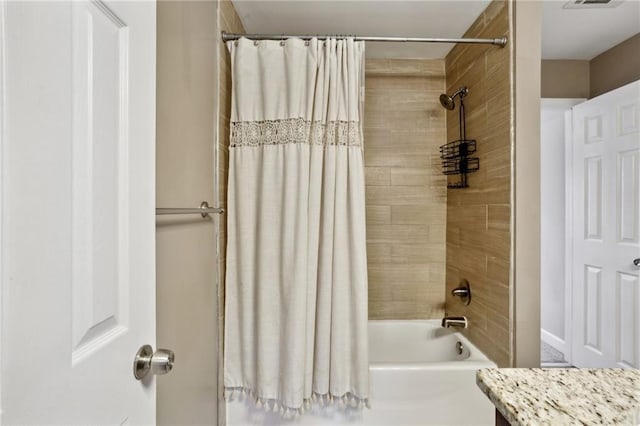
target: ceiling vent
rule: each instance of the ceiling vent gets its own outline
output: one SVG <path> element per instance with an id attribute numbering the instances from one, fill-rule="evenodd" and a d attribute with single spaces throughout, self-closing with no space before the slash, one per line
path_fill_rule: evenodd
<path id="1" fill-rule="evenodd" d="M 624 0 L 573 0 L 562 5 L 564 9 L 577 9 L 610 8 L 614 8 L 619 6 Z"/>

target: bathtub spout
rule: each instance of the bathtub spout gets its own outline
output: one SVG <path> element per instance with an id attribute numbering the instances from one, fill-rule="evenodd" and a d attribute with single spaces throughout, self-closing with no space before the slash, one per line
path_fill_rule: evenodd
<path id="1" fill-rule="evenodd" d="M 441 326 L 445 328 L 454 327 L 467 328 L 468 326 L 468 322 L 466 318 L 467 317 L 461 316 L 459 317 L 444 317 L 442 320 Z"/>

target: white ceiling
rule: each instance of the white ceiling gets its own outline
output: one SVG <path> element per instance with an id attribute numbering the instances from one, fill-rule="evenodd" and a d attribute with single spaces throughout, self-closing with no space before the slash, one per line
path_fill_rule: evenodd
<path id="1" fill-rule="evenodd" d="M 328 34 L 456 38 L 461 37 L 489 3 L 489 0 L 424 0 L 420 1 L 394 0 L 299 0 L 295 1 L 247 0 L 233 0 L 234 5 L 248 33 Z M 444 58 L 454 45 L 437 43 L 380 43 L 368 42 L 366 46 L 366 56 L 372 58 Z"/>
<path id="2" fill-rule="evenodd" d="M 489 3 L 489 0 L 287 0 L 283 1 L 261 0 L 232 0 L 248 33 L 292 34 L 328 34 L 425 37 L 461 37 Z M 589 60 L 640 31 L 640 0 L 619 0 L 616 8 L 583 9 L 566 9 L 562 7 L 568 0 L 545 0 L 543 6 L 542 59 L 572 59 Z M 410 43 L 375 43 L 369 42 L 366 49 L 368 58 L 444 58 L 451 48 L 452 44 Z"/>
<path id="3" fill-rule="evenodd" d="M 546 0 L 543 5 L 542 59 L 563 59 L 590 60 L 601 53 L 640 32 L 640 0 L 628 0 L 617 3 L 617 7 L 611 8 L 563 9 L 566 0 Z"/>

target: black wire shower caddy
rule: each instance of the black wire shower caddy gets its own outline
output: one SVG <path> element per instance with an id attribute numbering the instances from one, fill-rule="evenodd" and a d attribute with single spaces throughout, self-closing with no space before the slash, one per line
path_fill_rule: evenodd
<path id="1" fill-rule="evenodd" d="M 468 92 L 467 88 L 462 88 L 456 93 L 460 98 L 459 117 L 460 137 L 459 139 L 440 146 L 440 157 L 442 161 L 443 173 L 446 175 L 460 175 L 460 181 L 448 183 L 447 187 L 452 189 L 469 187 L 468 183 L 467 174 L 479 171 L 479 158 L 470 156 L 476 152 L 476 140 L 466 138 L 466 118 L 463 98 Z M 450 99 L 453 104 L 452 98 L 457 95 L 453 95 Z"/>

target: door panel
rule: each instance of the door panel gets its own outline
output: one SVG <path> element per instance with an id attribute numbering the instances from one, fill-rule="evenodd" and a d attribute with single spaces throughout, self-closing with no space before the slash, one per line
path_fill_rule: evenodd
<path id="1" fill-rule="evenodd" d="M 638 286 L 640 283 L 637 275 L 628 274 L 617 272 L 616 283 L 617 296 L 616 301 L 617 302 L 616 311 L 618 314 L 617 323 L 620 324 L 619 331 L 619 338 L 616 349 L 616 361 L 619 365 L 634 368 L 638 365 L 637 343 L 638 329 L 638 313 L 637 308 L 640 304 L 639 296 L 640 292 Z"/>
<path id="2" fill-rule="evenodd" d="M 618 242 L 623 243 L 638 244 L 638 234 L 639 224 L 638 215 L 639 211 L 638 204 L 638 187 L 640 180 L 640 176 L 638 166 L 640 156 L 638 151 L 633 150 L 625 152 L 618 153 L 617 196 L 617 216 Z"/>
<path id="3" fill-rule="evenodd" d="M 601 344 L 602 328 L 601 313 L 602 309 L 601 302 L 602 284 L 601 280 L 602 274 L 602 269 L 594 266 L 585 266 L 585 324 L 585 347 L 600 355 L 602 349 Z"/>
<path id="4" fill-rule="evenodd" d="M 73 67 L 72 82 L 73 92 L 72 193 L 72 255 L 74 259 L 72 277 L 72 302 L 73 358 L 75 362 L 111 343 L 128 329 L 129 294 L 127 233 L 129 228 L 128 211 L 128 173 L 127 146 L 128 125 L 126 114 L 129 101 L 127 88 L 128 70 L 127 52 L 129 47 L 126 24 L 102 3 L 73 3 Z"/>
<path id="5" fill-rule="evenodd" d="M 585 239 L 600 241 L 602 238 L 602 179 L 602 157 L 598 156 L 585 159 L 585 201 L 584 205 L 585 219 L 585 232 L 584 230 Z"/>
<path id="6" fill-rule="evenodd" d="M 640 150 L 640 82 L 636 82 L 590 100 L 573 108 L 573 211 L 585 213 L 573 216 L 573 325 L 575 336 L 571 363 L 579 367 L 615 367 L 640 368 L 640 296 L 638 270 L 633 264 L 633 259 L 640 257 L 639 233 L 640 227 L 640 174 L 639 170 Z"/>
<path id="7" fill-rule="evenodd" d="M 155 422 L 155 380 L 138 381 L 132 376 L 133 357 L 142 344 L 155 344 L 155 170 L 155 4 L 151 2 L 9 2 L 5 4 L 4 44 L 6 93 L 3 108 L 7 122 L 3 147 L 3 245 L 2 424 L 26 423 L 43 424 L 150 424 Z"/>

